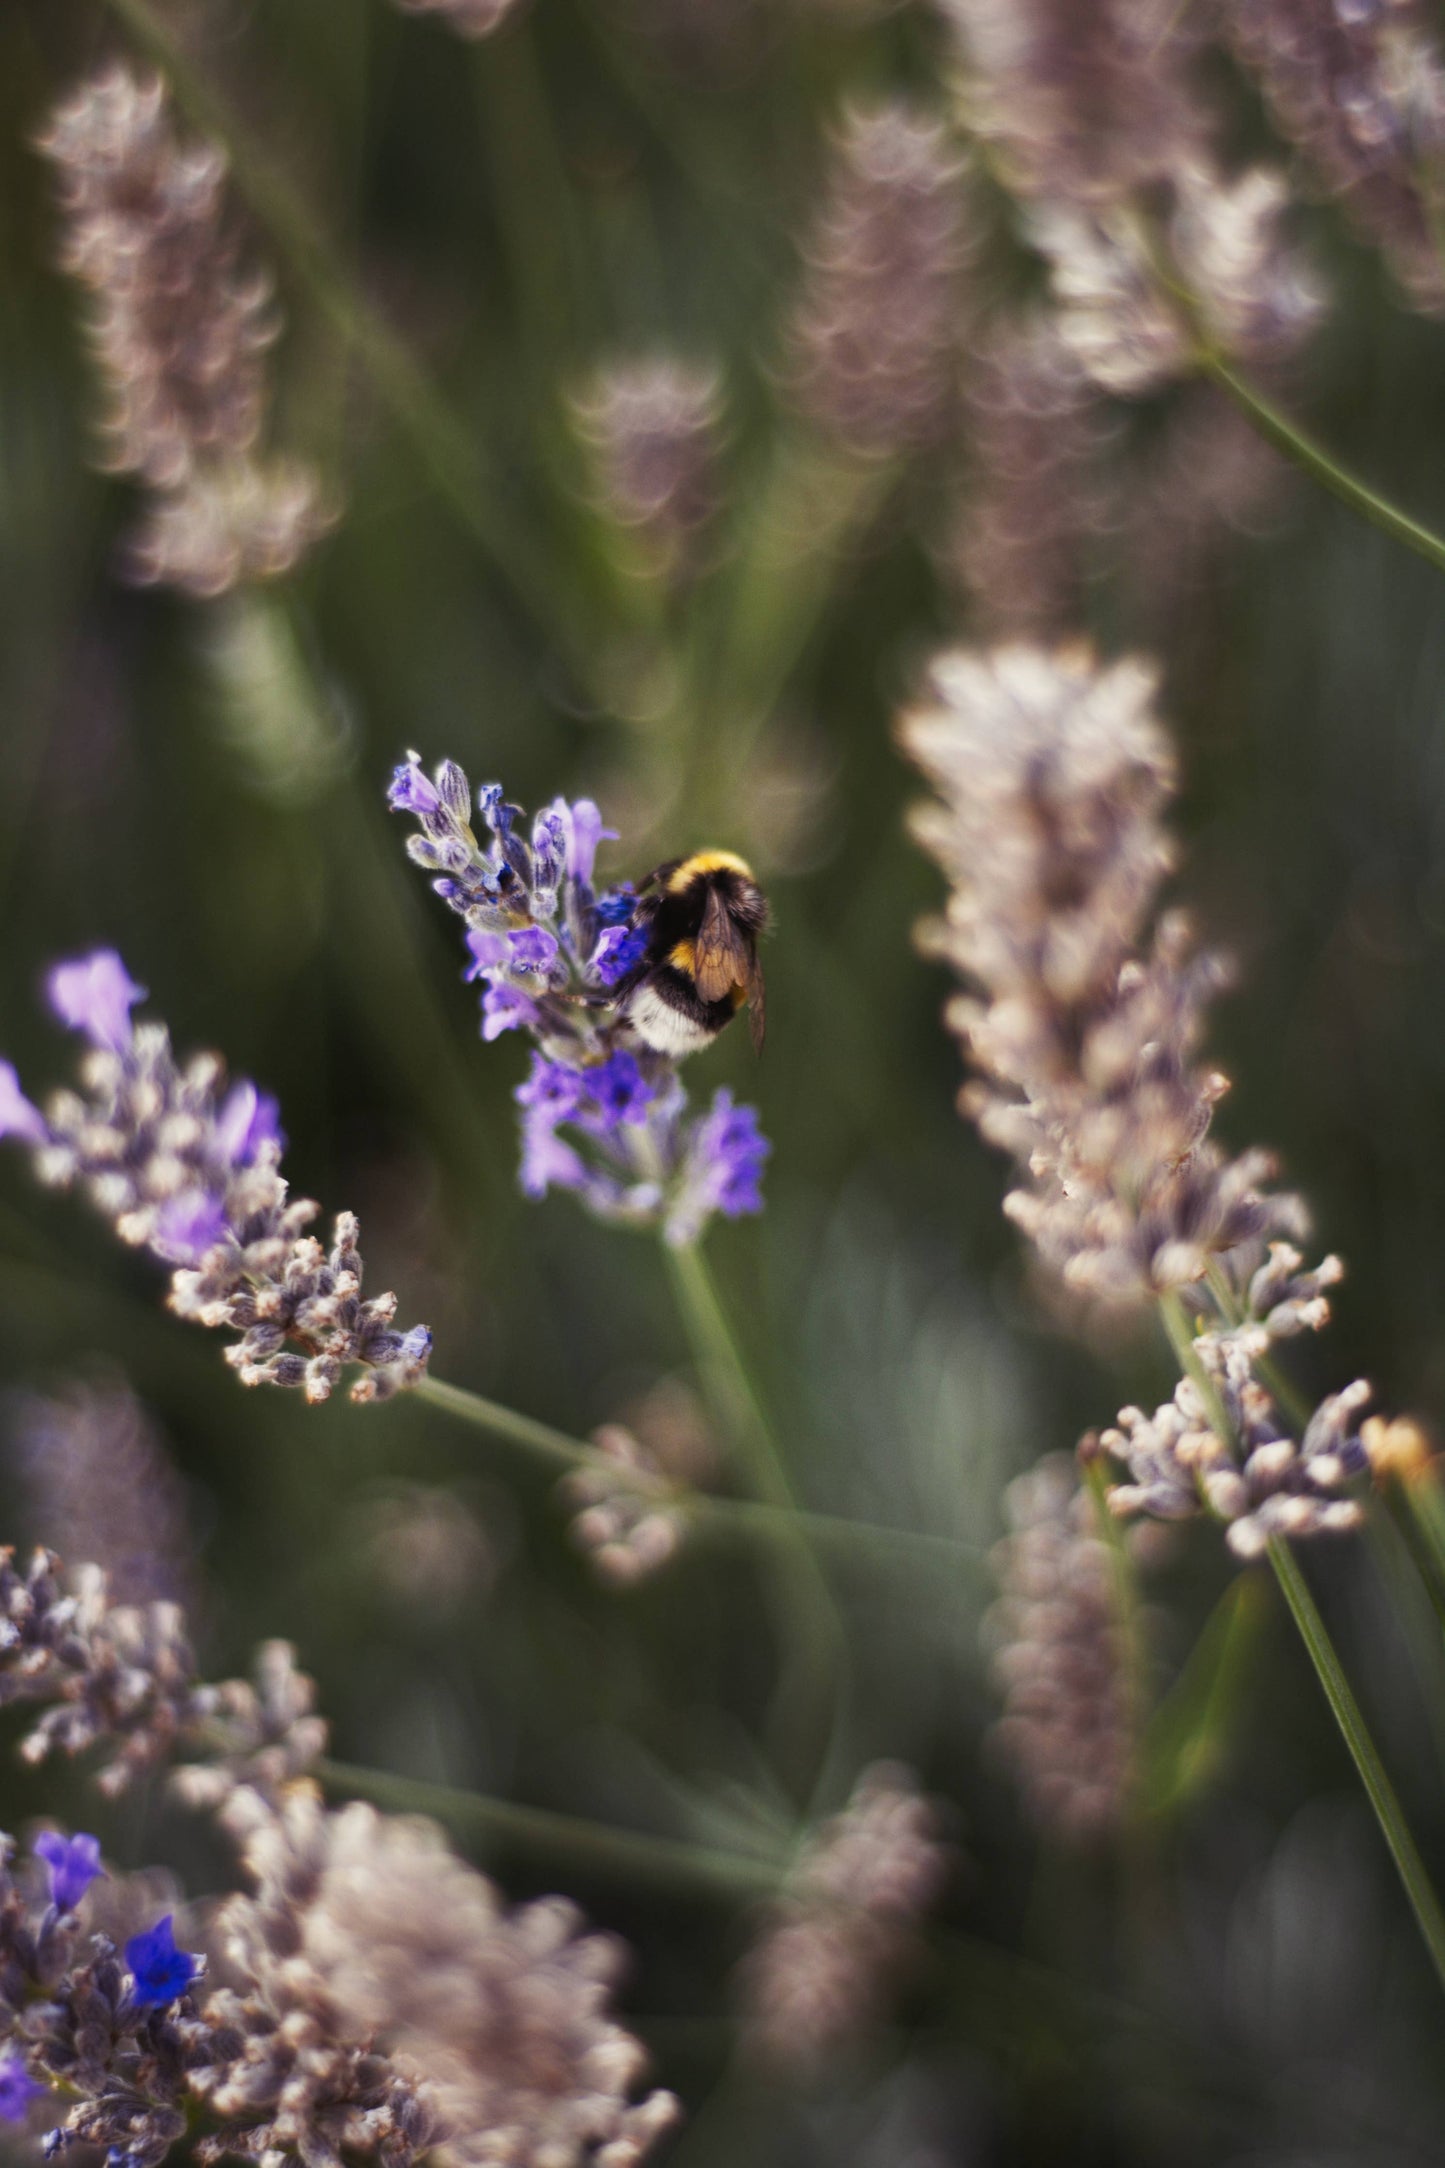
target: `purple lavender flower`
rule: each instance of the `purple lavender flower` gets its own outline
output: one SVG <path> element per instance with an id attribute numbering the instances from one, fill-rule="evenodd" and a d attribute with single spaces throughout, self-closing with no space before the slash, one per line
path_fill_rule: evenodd
<path id="1" fill-rule="evenodd" d="M 761 1132 L 755 1107 L 734 1105 L 730 1091 L 722 1087 L 715 1096 L 711 1110 L 694 1126 L 680 1184 L 664 1226 L 668 1241 L 679 1246 L 694 1240 L 713 1212 L 733 1218 L 762 1211 L 761 1179 L 771 1145 Z"/>
<path id="2" fill-rule="evenodd" d="M 8 1062 L 0 1062 L 0 1137 L 15 1137 L 30 1143 L 38 1144 L 48 1139 L 48 1130 L 42 1114 L 22 1093 L 14 1066 Z"/>
<path id="3" fill-rule="evenodd" d="M 56 965 L 48 979 L 50 1001 L 64 1020 L 93 1041 L 83 1072 L 87 1095 L 58 1093 L 43 1114 L 23 1096 L 11 1065 L 0 1063 L 0 1132 L 30 1145 L 38 1178 L 52 1187 L 82 1186 L 125 1243 L 144 1248 L 173 1269 L 170 1307 L 201 1324 L 235 1326 L 242 1335 L 226 1354 L 245 1382 L 302 1386 L 312 1401 L 326 1399 L 347 1365 L 360 1364 L 366 1373 L 352 1388 L 354 1399 L 382 1398 L 420 1378 L 429 1341 L 423 1327 L 404 1334 L 394 1328 L 395 1296 L 362 1299 L 359 1231 L 352 1214 L 341 1214 L 329 1255 L 306 1230 L 319 1208 L 307 1200 L 289 1200 L 279 1164 L 284 1144 L 276 1101 L 243 1078 L 225 1092 L 219 1059 L 203 1054 L 178 1067 L 164 1025 L 131 1022 L 130 1010 L 143 995 L 113 950 Z"/>
<path id="4" fill-rule="evenodd" d="M 393 776 L 387 803 L 417 817 L 408 855 L 434 875 L 433 888 L 464 922 L 469 962 L 463 976 L 481 987 L 482 1035 L 488 1042 L 520 1029 L 536 1042 L 531 1072 L 515 1093 L 521 1128 L 520 1187 L 529 1198 L 569 1189 L 604 1219 L 660 1227 L 672 1242 L 693 1241 L 716 1211 L 730 1216 L 762 1209 L 760 1176 L 768 1150 L 752 1108 L 734 1108 L 730 1093 L 719 1092 L 710 1111 L 690 1121 L 674 1062 L 636 1038 L 614 992 L 646 949 L 646 931 L 635 923 L 636 891 L 624 883 L 595 894 L 592 883 L 599 843 L 612 835 L 594 801 L 555 799 L 530 824 L 493 783 L 474 794 L 485 843 L 473 825 L 471 785 L 457 764 L 443 761 L 429 780 L 412 754 Z"/>
<path id="5" fill-rule="evenodd" d="M 201 1959 L 175 1947 L 173 1914 L 164 1916 L 151 1928 L 127 1941 L 124 1954 L 134 1977 L 136 2003 L 143 2007 L 163 2007 L 183 1995 L 201 1973 Z"/>
<path id="6" fill-rule="evenodd" d="M 62 1022 L 70 1028 L 84 1031 L 94 1044 L 115 1053 L 123 1053 L 132 1040 L 131 1009 L 146 996 L 146 989 L 131 980 L 117 951 L 102 950 L 80 959 L 55 966 L 48 976 L 46 988 L 50 1005 Z"/>
<path id="7" fill-rule="evenodd" d="M 16 2054 L 0 2058 L 0 2120 L 18 2124 L 26 2119 L 32 2102 L 47 2089 L 30 2077 L 22 2060 Z"/>
<path id="8" fill-rule="evenodd" d="M 36 1837 L 33 1850 L 47 1867 L 51 1900 L 61 1913 L 74 1911 L 91 1882 L 103 1874 L 100 1842 L 95 1836 L 79 1832 L 68 1839 L 57 1831 L 45 1830 Z"/>

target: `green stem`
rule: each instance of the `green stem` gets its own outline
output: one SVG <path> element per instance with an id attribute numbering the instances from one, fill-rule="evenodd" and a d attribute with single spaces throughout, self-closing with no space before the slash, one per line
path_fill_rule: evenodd
<path id="1" fill-rule="evenodd" d="M 1086 1465 L 1083 1478 L 1091 1497 L 1100 1537 L 1108 1553 L 1115 1624 L 1121 1647 L 1121 1671 L 1126 1711 L 1130 1761 L 1128 1790 L 1131 1803 L 1138 1795 L 1141 1777 L 1139 1758 L 1148 1712 L 1148 1685 L 1145 1650 L 1141 1631 L 1138 1577 L 1123 1528 L 1107 1503 L 1107 1476 L 1101 1461 L 1093 1460 Z"/>
<path id="2" fill-rule="evenodd" d="M 1258 390 L 1239 375 L 1221 355 L 1205 347 L 1198 355 L 1200 369 L 1237 405 L 1263 437 L 1292 462 L 1359 515 L 1441 570 L 1445 570 L 1445 540 L 1377 493 L 1343 466 Z"/>
<path id="3" fill-rule="evenodd" d="M 926 1561 L 953 1571 L 984 1572 L 984 1552 L 953 1537 L 863 1521 L 824 1512 L 781 1508 L 760 1501 L 720 1497 L 694 1490 L 679 1490 L 676 1501 L 701 1534 L 786 1545 L 796 1542 L 800 1529 L 819 1544 L 845 1552 L 869 1552 L 883 1558 L 894 1552 L 900 1565 L 911 1570 Z M 474 1392 L 428 1374 L 413 1390 L 415 1396 L 480 1430 L 555 1466 L 602 1469 L 620 1483 L 628 1481 L 627 1467 L 583 1441 Z"/>
<path id="4" fill-rule="evenodd" d="M 705 1392 L 726 1435 L 738 1447 L 757 1497 L 772 1506 L 790 1512 L 797 1510 L 792 1486 L 700 1248 L 696 1242 L 680 1246 L 664 1244 L 664 1257 L 703 1382 Z"/>
<path id="5" fill-rule="evenodd" d="M 829 1586 L 797 1510 L 786 1467 L 697 1243 L 674 1247 L 664 1242 L 664 1255 L 715 1420 L 744 1461 L 751 1484 L 761 1501 L 787 1520 L 789 1535 L 775 1585 L 780 1674 L 770 1723 L 777 1753 L 796 1774 L 800 1797 L 815 1791 L 839 1742 L 846 1697 L 846 1633 Z"/>
<path id="6" fill-rule="evenodd" d="M 530 1417 L 472 1391 L 427 1375 L 412 1390 L 413 1396 L 527 1452 L 564 1467 L 603 1466 L 617 1473 L 621 1465 L 583 1442 Z"/>
<path id="7" fill-rule="evenodd" d="M 370 1800 L 391 1810 L 428 1813 L 463 1836 L 478 1836 L 567 1860 L 576 1867 L 678 1886 L 693 1886 L 737 1897 L 775 1891 L 784 1877 L 787 1862 L 697 1846 L 676 1839 L 621 1829 L 479 1793 L 325 1758 L 313 1766 L 315 1776 L 329 1790 Z"/>
<path id="8" fill-rule="evenodd" d="M 1293 1553 L 1285 1543 L 1277 1539 L 1268 1546 L 1270 1562 L 1390 1850 L 1417 1923 L 1441 1983 L 1445 1986 L 1445 1918 L 1404 1814 L 1326 1628 Z"/>
<path id="9" fill-rule="evenodd" d="M 1229 1442 L 1231 1435 L 1231 1424 L 1216 1386 L 1195 1349 L 1193 1333 L 1179 1295 L 1172 1292 L 1159 1297 L 1159 1310 L 1172 1347 L 1183 1370 L 1195 1385 L 1201 1397 L 1211 1427 L 1219 1438 Z"/>

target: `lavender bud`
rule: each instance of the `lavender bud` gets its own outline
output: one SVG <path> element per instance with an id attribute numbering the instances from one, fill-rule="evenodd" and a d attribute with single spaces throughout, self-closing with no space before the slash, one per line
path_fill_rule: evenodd
<path id="1" fill-rule="evenodd" d="M 847 109 L 839 125 L 819 212 L 803 247 L 806 268 L 792 326 L 790 376 L 794 401 L 820 425 L 865 455 L 889 455 L 936 437 L 946 414 L 959 340 L 960 278 L 972 245 L 967 226 L 963 162 L 942 123 L 902 102 Z"/>
<path id="2" fill-rule="evenodd" d="M 1436 314 L 1445 306 L 1445 273 L 1437 240 L 1442 206 L 1439 177 L 1445 146 L 1445 77 L 1431 15 L 1414 0 L 1228 0 L 1223 17 L 1241 58 L 1257 75 L 1275 125 L 1298 147 L 1319 185 L 1340 200 L 1356 226 L 1382 248 L 1396 276 L 1417 307 Z"/>
<path id="3" fill-rule="evenodd" d="M 437 14 L 460 36 L 470 39 L 481 39 L 491 34 L 500 27 L 517 4 L 517 0 L 396 0 L 396 4 L 405 12 Z"/>
<path id="4" fill-rule="evenodd" d="M 151 491 L 150 505 L 130 546 L 129 569 L 141 581 L 166 581 L 196 595 L 215 595 L 240 580 L 273 576 L 292 567 L 326 525 L 314 477 L 296 465 L 265 460 L 259 451 L 268 405 L 264 356 L 280 328 L 267 279 L 244 267 L 226 195 L 226 160 L 215 144 L 181 144 L 172 129 L 165 86 L 116 63 L 90 79 L 57 108 L 39 145 L 56 169 L 63 217 L 62 265 L 94 295 L 89 337 L 107 394 L 105 466 L 135 476 Z"/>
<path id="5" fill-rule="evenodd" d="M 699 537 L 714 509 L 714 472 L 718 450 L 722 390 L 717 372 L 663 355 L 602 368 L 574 403 L 575 421 L 591 456 L 597 502 L 604 513 L 635 536 L 645 552 L 646 568 L 663 577 L 677 577 L 693 564 Z"/>
<path id="6" fill-rule="evenodd" d="M 1011 1532 L 993 1554 L 1001 1597 L 986 1623 L 1006 1710 L 992 1736 L 1018 1774 L 1031 1815 L 1043 1831 L 1070 1841 L 1092 1841 L 1119 1828 L 1127 1804 L 1134 1746 L 1125 1657 L 1108 1553 L 1097 1526 L 1094 1507 L 1068 1455 L 1051 1456 L 1008 1486 L 1004 1503 Z"/>

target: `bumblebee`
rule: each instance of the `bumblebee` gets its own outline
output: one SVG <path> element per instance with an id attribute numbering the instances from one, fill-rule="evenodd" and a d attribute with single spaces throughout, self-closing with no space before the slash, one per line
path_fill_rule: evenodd
<path id="1" fill-rule="evenodd" d="M 623 1014 L 639 1040 L 675 1060 L 710 1044 L 745 1003 L 749 1008 L 753 1045 L 760 1052 L 764 1036 L 764 983 L 756 945 L 770 918 L 766 899 L 744 860 L 729 851 L 707 850 L 661 865 L 640 884 L 633 923 L 647 938 L 641 959 L 620 983 L 616 994 Z"/>

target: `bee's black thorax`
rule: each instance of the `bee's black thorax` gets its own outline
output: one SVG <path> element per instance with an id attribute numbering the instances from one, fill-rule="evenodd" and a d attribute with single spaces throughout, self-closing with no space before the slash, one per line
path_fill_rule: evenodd
<path id="1" fill-rule="evenodd" d="M 639 888 L 635 923 L 645 931 L 646 947 L 641 960 L 617 990 L 633 1028 L 646 1043 L 677 1057 L 704 1045 L 724 1028 L 745 1000 L 754 1000 L 756 1035 L 760 1038 L 761 973 L 757 966 L 756 943 L 768 920 L 767 900 L 743 861 L 725 851 L 702 851 L 659 867 Z"/>

